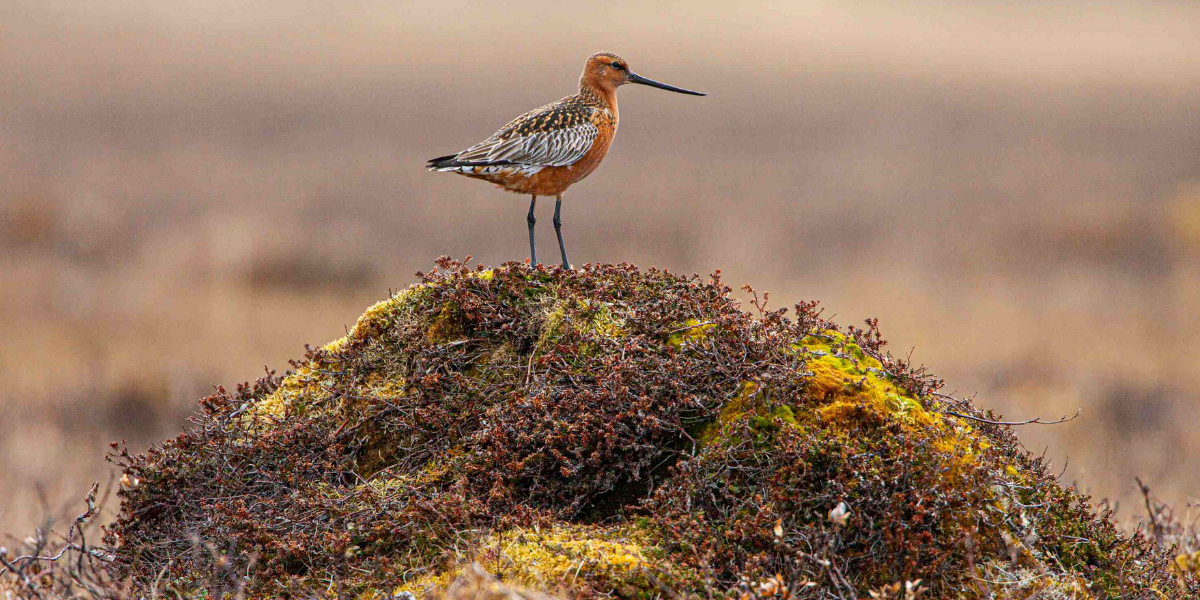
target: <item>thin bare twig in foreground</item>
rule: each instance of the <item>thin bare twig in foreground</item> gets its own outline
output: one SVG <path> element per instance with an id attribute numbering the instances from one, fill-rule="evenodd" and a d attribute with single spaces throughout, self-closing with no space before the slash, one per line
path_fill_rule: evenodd
<path id="1" fill-rule="evenodd" d="M 85 498 L 87 509 L 77 517 L 69 529 L 66 538 L 64 546 L 56 556 L 40 556 L 36 553 L 15 558 L 12 562 L 17 565 L 31 561 L 46 561 L 55 562 L 62 558 L 68 551 L 73 550 L 81 552 L 98 559 L 106 561 L 114 560 L 112 556 L 98 549 L 90 549 L 83 545 L 75 544 L 74 539 L 88 519 L 95 515 L 99 510 L 96 504 L 96 499 L 99 483 L 95 482 Z"/>
<path id="2" fill-rule="evenodd" d="M 1143 482 L 1140 478 L 1135 476 L 1135 479 L 1143 496 L 1153 535 L 1157 544 L 1163 545 L 1163 540 L 1165 527 L 1159 521 L 1159 517 L 1162 511 L 1162 507 L 1154 507 L 1156 503 L 1152 500 L 1150 487 Z"/>
<path id="3" fill-rule="evenodd" d="M 945 411 L 945 413 L 954 416 L 975 421 L 994 425 L 1011 426 L 1016 426 L 1033 424 L 1050 425 L 1060 424 L 1074 420 L 1081 415 L 1081 407 L 1074 415 L 1069 417 L 1065 416 L 1053 421 L 1044 421 L 1039 417 L 1023 421 L 999 421 L 982 418 L 951 411 Z"/>

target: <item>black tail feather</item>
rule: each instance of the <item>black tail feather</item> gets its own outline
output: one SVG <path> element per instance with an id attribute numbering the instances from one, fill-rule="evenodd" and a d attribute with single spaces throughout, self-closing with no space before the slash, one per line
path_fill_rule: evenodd
<path id="1" fill-rule="evenodd" d="M 515 164 L 510 161 L 492 161 L 488 162 L 482 161 L 462 161 L 456 160 L 456 155 L 448 155 L 427 160 L 426 168 L 431 169 L 465 166 L 482 166 L 505 165 Z"/>
<path id="2" fill-rule="evenodd" d="M 456 155 L 449 155 L 430 159 L 427 162 L 426 167 L 430 169 L 457 166 L 459 166 L 455 160 Z"/>

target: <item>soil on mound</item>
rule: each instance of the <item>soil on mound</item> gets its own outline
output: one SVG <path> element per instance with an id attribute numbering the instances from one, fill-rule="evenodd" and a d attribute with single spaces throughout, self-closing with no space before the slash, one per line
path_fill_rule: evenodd
<path id="1" fill-rule="evenodd" d="M 195 593 L 202 587 L 247 585 L 251 595 L 332 594 L 370 598 L 439 592 L 477 565 L 505 583 L 568 596 L 768 596 L 786 593 L 796 598 L 904 597 L 903 583 L 922 598 L 1179 598 L 1198 592 L 1197 582 L 1171 571 L 1167 559 L 1138 536 L 1124 536 L 1082 496 L 1063 486 L 1002 427 L 950 414 L 989 418 L 973 406 L 935 394 L 940 381 L 885 353 L 876 327 L 842 329 L 822 318 L 814 302 L 786 310 L 744 312 L 717 275 L 708 280 L 622 265 L 599 265 L 572 272 L 513 264 L 474 271 L 445 258 L 422 282 L 368 309 L 345 338 L 309 352 L 293 371 L 205 399 L 194 430 L 139 456 L 117 455 L 126 470 L 121 517 L 106 533 L 120 570 L 141 586 Z"/>

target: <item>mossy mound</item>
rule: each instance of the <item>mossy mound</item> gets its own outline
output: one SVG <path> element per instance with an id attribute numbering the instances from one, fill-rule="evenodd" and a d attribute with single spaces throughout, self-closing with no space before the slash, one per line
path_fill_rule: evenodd
<path id="1" fill-rule="evenodd" d="M 445 259 L 422 282 L 369 309 L 345 338 L 309 352 L 290 373 L 209 397 L 193 431 L 139 456 L 120 455 L 127 472 L 120 519 L 106 533 L 120 570 L 141 587 L 169 587 L 186 594 L 219 580 L 246 582 L 252 595 L 319 594 L 382 598 L 397 594 L 439 593 L 475 563 L 508 583 L 567 596 L 764 596 L 787 591 L 796 598 L 862 597 L 917 578 L 935 598 L 1181 598 L 1200 589 L 1139 535 L 1124 536 L 1082 496 L 1063 486 L 1002 427 L 948 413 L 988 418 L 972 406 L 937 396 L 938 380 L 886 354 L 875 326 L 842 329 L 821 318 L 815 304 L 745 313 L 722 282 L 612 264 L 568 271 L 509 264 L 493 270 L 471 269 Z"/>

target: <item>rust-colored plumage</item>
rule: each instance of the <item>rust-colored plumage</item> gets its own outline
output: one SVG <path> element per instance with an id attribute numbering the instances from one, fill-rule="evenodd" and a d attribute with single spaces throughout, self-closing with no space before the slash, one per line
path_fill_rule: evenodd
<path id="1" fill-rule="evenodd" d="M 430 170 L 456 173 L 490 182 L 508 191 L 531 195 L 532 199 L 527 217 L 532 263 L 537 264 L 534 236 L 535 210 L 537 196 L 556 196 L 554 223 L 565 268 L 570 268 L 562 238 L 560 213 L 562 196 L 569 187 L 594 172 L 606 155 L 615 135 L 619 119 L 616 92 L 618 87 L 627 83 L 636 83 L 687 94 L 705 95 L 654 81 L 631 72 L 625 60 L 612 53 L 602 52 L 589 57 L 579 81 L 579 92 L 524 114 L 511 121 L 487 139 L 457 154 L 431 159 L 427 166 Z"/>

